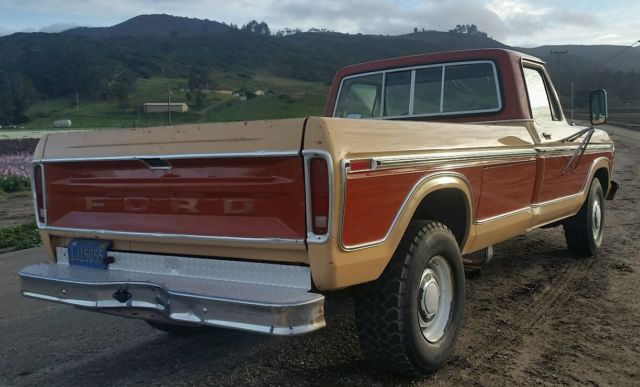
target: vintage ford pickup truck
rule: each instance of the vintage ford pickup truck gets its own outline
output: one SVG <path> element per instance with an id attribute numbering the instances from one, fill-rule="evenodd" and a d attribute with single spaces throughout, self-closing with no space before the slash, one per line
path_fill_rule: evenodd
<path id="1" fill-rule="evenodd" d="M 562 226 L 570 252 L 592 256 L 603 242 L 604 198 L 612 198 L 618 185 L 611 180 L 615 148 L 609 136 L 599 129 L 569 125 L 541 60 L 509 50 L 487 49 L 421 55 L 370 62 L 347 67 L 337 72 L 327 102 L 325 117 L 100 131 L 49 135 L 40 140 L 33 159 L 33 193 L 37 223 L 51 263 L 28 266 L 20 272 L 23 295 L 85 309 L 143 319 L 156 328 L 174 332 L 210 326 L 281 335 L 304 334 L 324 327 L 324 298 L 334 290 L 352 287 L 357 329 L 364 355 L 387 370 L 414 375 L 437 370 L 451 352 L 461 325 L 464 307 L 465 267 L 474 267 L 490 259 L 492 245 L 538 227 Z M 590 95 L 592 125 L 606 121 L 606 95 L 602 89 Z"/>

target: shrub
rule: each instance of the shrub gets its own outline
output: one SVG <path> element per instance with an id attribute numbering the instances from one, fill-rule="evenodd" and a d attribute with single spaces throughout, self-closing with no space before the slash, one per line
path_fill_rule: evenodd
<path id="1" fill-rule="evenodd" d="M 34 223 L 24 225 L 12 226 L 0 229 L 0 249 L 12 249 L 19 250 L 39 246 L 41 243 L 41 238 Z"/>
<path id="2" fill-rule="evenodd" d="M 0 190 L 9 193 L 21 191 L 30 189 L 30 182 L 29 178 L 25 176 L 9 175 L 0 175 Z"/>

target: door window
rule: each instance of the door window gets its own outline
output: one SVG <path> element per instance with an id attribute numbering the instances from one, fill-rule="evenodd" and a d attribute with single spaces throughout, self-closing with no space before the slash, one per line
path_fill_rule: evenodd
<path id="1" fill-rule="evenodd" d="M 524 74 L 530 106 L 533 117 L 534 120 L 542 124 L 554 121 L 554 116 L 548 92 L 544 80 L 540 71 L 532 68 L 524 68 Z"/>

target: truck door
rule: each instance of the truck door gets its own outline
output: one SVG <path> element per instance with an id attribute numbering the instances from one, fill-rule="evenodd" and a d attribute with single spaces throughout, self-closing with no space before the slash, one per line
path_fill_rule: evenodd
<path id="1" fill-rule="evenodd" d="M 536 139 L 538 152 L 536 185 L 532 202 L 534 209 L 534 225 L 540 225 L 557 219 L 573 211 L 571 207 L 560 203 L 565 200 L 569 200 L 581 191 L 589 174 L 590 161 L 588 157 L 583 157 L 568 165 L 584 137 L 568 142 L 563 140 L 583 128 L 569 125 L 564 118 L 557 95 L 542 64 L 524 62 L 523 73 L 529 101 L 530 109 L 538 139 Z"/>

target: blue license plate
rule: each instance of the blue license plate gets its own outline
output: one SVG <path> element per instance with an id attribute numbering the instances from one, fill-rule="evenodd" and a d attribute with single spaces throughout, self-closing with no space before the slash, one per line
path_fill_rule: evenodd
<path id="1" fill-rule="evenodd" d="M 93 268 L 105 269 L 109 266 L 105 263 L 105 258 L 107 257 L 108 251 L 111 246 L 111 241 L 100 240 L 96 239 L 74 239 L 68 246 L 68 256 L 69 264 Z"/>

